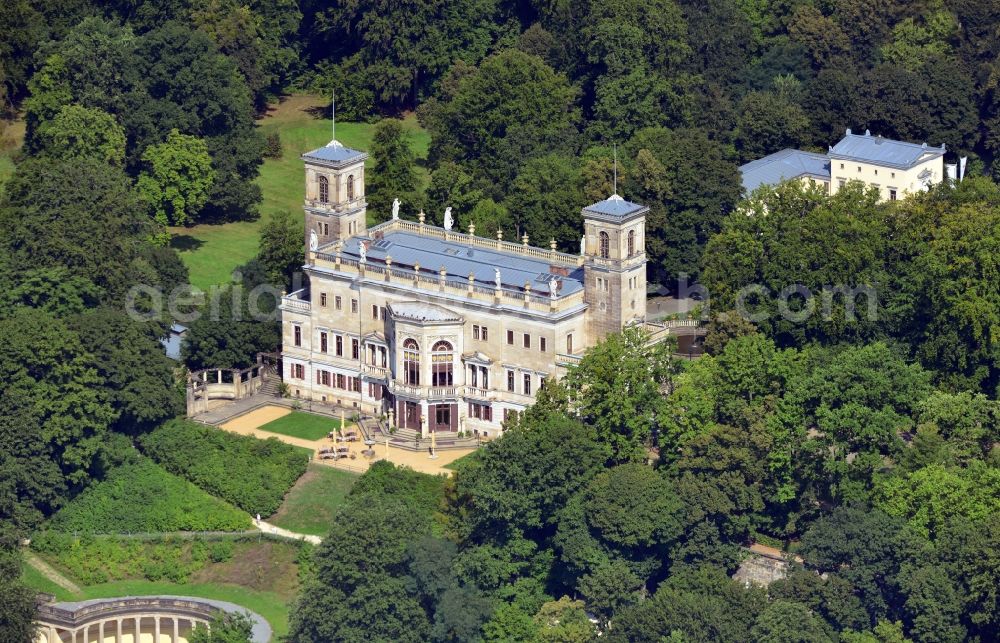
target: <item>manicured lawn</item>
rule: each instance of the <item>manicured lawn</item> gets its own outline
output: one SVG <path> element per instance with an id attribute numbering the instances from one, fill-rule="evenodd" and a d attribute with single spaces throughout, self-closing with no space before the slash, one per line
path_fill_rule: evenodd
<path id="1" fill-rule="evenodd" d="M 328 433 L 340 427 L 340 419 L 294 411 L 286 415 L 261 426 L 259 430 L 310 440 L 317 440 L 326 437 Z"/>
<path id="2" fill-rule="evenodd" d="M 474 451 L 455 460 L 443 466 L 443 468 L 455 471 L 459 470 L 463 465 L 473 461 L 480 456 L 478 451 Z"/>
<path id="3" fill-rule="evenodd" d="M 334 514 L 343 503 L 346 496 L 358 478 L 356 474 L 320 465 L 313 464 L 286 496 L 280 509 L 274 516 L 267 518 L 267 522 L 292 531 L 322 536 L 328 533 Z"/>
<path id="4" fill-rule="evenodd" d="M 206 290 L 212 284 L 228 283 L 233 270 L 256 255 L 260 224 L 272 213 L 284 210 L 291 212 L 301 222 L 304 187 L 304 172 L 300 154 L 327 144 L 331 137 L 331 123 L 328 110 L 328 98 L 300 94 L 290 96 L 270 108 L 269 113 L 258 122 L 263 135 L 277 131 L 281 138 L 283 154 L 281 159 L 265 159 L 257 182 L 263 192 L 260 221 L 196 226 L 189 228 L 170 228 L 174 236 L 171 245 L 180 251 L 182 259 L 189 268 L 191 284 Z M 336 138 L 346 146 L 366 151 L 370 148 L 374 123 L 350 123 L 337 121 Z M 419 125 L 412 114 L 404 118 L 404 126 L 411 135 L 411 146 L 420 163 L 426 158 L 430 137 Z M 428 175 L 423 166 L 418 165 L 418 177 L 425 183 Z"/>
<path id="5" fill-rule="evenodd" d="M 220 225 L 201 225 L 184 228 L 170 228 L 172 236 L 170 245 L 177 249 L 183 262 L 188 267 L 190 282 L 201 290 L 207 291 L 211 286 L 231 283 L 233 270 L 244 264 L 257 254 L 259 238 L 260 221 L 236 222 Z"/>

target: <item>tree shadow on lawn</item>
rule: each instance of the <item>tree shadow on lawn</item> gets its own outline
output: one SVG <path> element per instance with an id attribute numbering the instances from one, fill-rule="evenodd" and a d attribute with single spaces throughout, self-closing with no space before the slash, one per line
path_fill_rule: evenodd
<path id="1" fill-rule="evenodd" d="M 199 249 L 205 242 L 190 235 L 184 234 L 171 236 L 170 247 L 180 252 L 191 251 Z"/>

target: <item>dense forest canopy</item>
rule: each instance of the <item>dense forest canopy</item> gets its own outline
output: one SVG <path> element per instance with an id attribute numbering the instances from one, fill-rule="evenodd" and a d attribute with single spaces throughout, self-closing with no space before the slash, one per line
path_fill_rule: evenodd
<path id="1" fill-rule="evenodd" d="M 547 381 L 532 407 L 447 481 L 379 464 L 355 486 L 319 550 L 292 615 L 290 641 L 590 641 L 838 641 L 868 643 L 994 640 L 999 629 L 1000 439 L 1000 187 L 1000 0 L 455 0 L 61 0 L 8 0 L 0 5 L 0 117 L 23 119 L 26 131 L 11 177 L 0 186 L 0 460 L 0 640 L 28 640 L 34 602 L 18 578 L 18 543 L 78 497 L 82 504 L 130 474 L 159 485 L 161 464 L 241 506 L 276 505 L 303 463 L 287 461 L 263 500 L 243 492 L 264 472 L 251 441 L 240 447 L 243 475 L 220 481 L 226 467 L 204 447 L 214 475 L 199 479 L 179 448 L 160 448 L 182 433 L 171 420 L 184 411 L 176 367 L 159 345 L 176 313 L 127 316 L 126 303 L 148 313 L 153 301 L 128 294 L 136 284 L 166 292 L 188 285 L 187 270 L 168 242 L 170 226 L 255 220 L 262 198 L 257 169 L 282 141 L 265 141 L 254 122 L 288 92 L 336 93 L 340 119 L 374 122 L 367 182 L 371 219 L 382 220 L 398 196 L 407 218 L 424 208 L 432 224 L 452 205 L 459 228 L 577 249 L 581 207 L 617 192 L 650 207 L 646 248 L 651 282 L 699 281 L 712 294 L 706 358 L 684 364 L 634 330 L 601 342 L 563 382 Z M 934 145 L 970 159 L 967 179 L 889 204 L 857 185 L 831 196 L 795 183 L 744 195 L 738 165 L 790 146 L 823 152 L 849 129 Z M 277 322 L 251 320 L 247 293 L 264 283 L 288 290 L 303 259 L 299 214 L 281 213 L 261 224 L 259 253 L 221 291 L 221 315 L 192 322 L 183 351 L 185 368 L 243 367 L 281 341 Z M 832 294 L 830 312 L 791 320 L 768 295 L 751 300 L 757 322 L 736 315 L 747 286 L 772 295 L 795 283 L 816 294 L 831 286 L 874 292 L 874 300 Z M 766 590 L 730 579 L 752 541 L 785 546 L 803 559 Z M 431 139 L 421 171 L 401 119 L 414 113 Z M 136 447 L 159 456 L 136 466 Z"/>

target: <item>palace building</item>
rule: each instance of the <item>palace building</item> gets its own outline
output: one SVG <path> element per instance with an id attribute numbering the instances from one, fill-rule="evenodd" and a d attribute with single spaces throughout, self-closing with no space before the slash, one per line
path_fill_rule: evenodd
<path id="1" fill-rule="evenodd" d="M 646 320 L 645 220 L 648 208 L 615 196 L 583 208 L 580 254 L 558 252 L 553 240 L 548 248 L 529 246 L 529 239 L 506 241 L 499 232 L 490 237 L 477 236 L 473 225 L 466 233 L 452 229 L 450 208 L 443 227 L 397 218 L 398 203 L 390 220 L 367 229 L 364 166 L 367 155 L 335 142 L 301 156 L 305 164 L 305 231 L 307 288 L 285 295 L 281 304 L 283 338 L 282 375 L 294 397 L 386 415 L 392 424 L 421 434 L 462 432 L 489 437 L 500 434 L 503 420 L 527 407 L 546 378 L 559 377 L 602 337 Z"/>
<path id="2" fill-rule="evenodd" d="M 834 194 L 851 181 L 857 180 L 878 190 L 882 201 L 900 199 L 907 194 L 924 190 L 944 180 L 947 171 L 944 162 L 945 148 L 892 140 L 872 135 L 868 130 L 862 135 L 854 134 L 848 128 L 843 139 L 823 154 L 791 149 L 783 150 L 746 164 L 740 167 L 744 191 L 749 194 L 762 185 L 773 185 L 786 180 L 803 180 L 820 186 L 829 194 Z M 948 176 L 955 178 L 955 167 L 950 164 L 947 168 Z"/>

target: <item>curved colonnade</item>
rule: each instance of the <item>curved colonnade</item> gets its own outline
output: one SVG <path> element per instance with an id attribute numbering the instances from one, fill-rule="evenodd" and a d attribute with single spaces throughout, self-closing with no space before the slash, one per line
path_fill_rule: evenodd
<path id="1" fill-rule="evenodd" d="M 38 630 L 34 643 L 186 643 L 193 629 L 198 625 L 207 626 L 218 611 L 247 612 L 253 621 L 254 643 L 269 643 L 272 634 L 269 624 L 258 615 L 232 603 L 191 597 L 160 596 L 156 597 L 128 597 L 90 600 L 79 602 L 49 603 L 38 605 Z"/>

